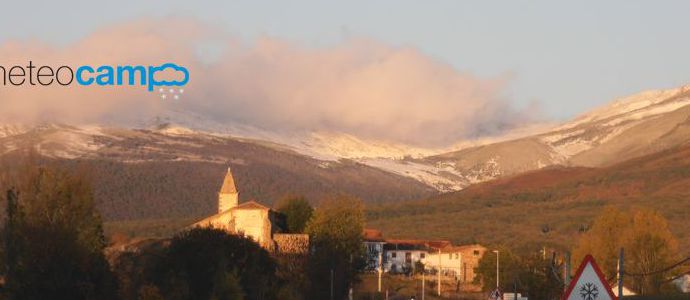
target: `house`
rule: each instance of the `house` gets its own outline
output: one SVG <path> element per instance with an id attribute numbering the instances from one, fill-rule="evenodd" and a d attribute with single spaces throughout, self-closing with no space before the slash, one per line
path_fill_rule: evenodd
<path id="1" fill-rule="evenodd" d="M 427 270 L 438 271 L 440 268 L 442 275 L 453 277 L 461 283 L 472 283 L 475 277 L 475 268 L 479 265 L 479 261 L 487 250 L 485 247 L 477 244 L 472 245 L 454 246 L 450 245 L 439 249 L 435 252 L 430 253 L 423 262 Z"/>
<path id="2" fill-rule="evenodd" d="M 450 241 L 437 241 L 415 240 L 386 239 L 383 247 L 384 251 L 383 261 L 384 271 L 394 273 L 408 273 L 414 271 L 417 266 L 417 263 L 423 263 L 429 253 L 450 245 Z"/>
<path id="3" fill-rule="evenodd" d="M 426 269 L 431 271 L 436 272 L 440 269 L 443 276 L 451 276 L 457 278 L 462 272 L 462 256 L 457 246 L 449 246 L 436 250 L 438 251 L 429 253 L 423 262 Z"/>
<path id="4" fill-rule="evenodd" d="M 308 252 L 309 236 L 302 234 L 285 234 L 285 220 L 283 215 L 253 200 L 239 204 L 239 193 L 236 188 L 233 176 L 230 168 L 228 168 L 218 195 L 218 213 L 192 224 L 193 227 L 208 227 L 221 229 L 233 234 L 242 234 L 252 239 L 264 248 L 272 252 L 276 252 L 280 250 L 301 253 Z M 303 249 L 298 249 L 294 247 L 303 247 Z"/>
<path id="5" fill-rule="evenodd" d="M 488 249 L 478 244 L 455 246 L 445 240 L 425 240 L 385 239 L 380 231 L 373 229 L 365 229 L 362 234 L 364 246 L 366 251 L 366 271 L 377 271 L 380 262 L 384 272 L 407 274 L 414 271 L 418 267 L 424 267 L 425 271 L 433 273 L 440 271 L 443 276 L 452 278 L 463 290 L 477 290 L 481 288 L 481 284 L 474 284 L 475 270 L 479 265 L 479 261 Z"/>
<path id="6" fill-rule="evenodd" d="M 363 241 L 365 249 L 365 271 L 377 271 L 379 266 L 379 261 L 383 259 L 383 254 L 385 241 L 382 234 L 379 230 L 371 229 L 364 229 L 363 236 Z"/>
<path id="7" fill-rule="evenodd" d="M 690 275 L 684 275 L 682 276 L 677 278 L 672 282 L 675 284 L 679 291 L 683 293 L 690 293 Z"/>
<path id="8" fill-rule="evenodd" d="M 475 269 L 479 266 L 479 262 L 488 249 L 482 245 L 476 244 L 460 246 L 458 248 L 462 258 L 462 274 L 460 277 L 460 281 L 464 283 L 472 283 L 476 276 Z"/>

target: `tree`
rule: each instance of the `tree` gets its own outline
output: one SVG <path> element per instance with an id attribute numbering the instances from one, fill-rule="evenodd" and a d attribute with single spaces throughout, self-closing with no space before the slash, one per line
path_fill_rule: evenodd
<path id="1" fill-rule="evenodd" d="M 500 278 L 499 282 L 501 291 L 506 292 L 513 291 L 515 287 L 521 293 L 531 299 L 553 299 L 558 297 L 562 293 L 563 286 L 552 270 L 552 262 L 543 258 L 539 255 L 533 255 L 519 256 L 508 249 L 504 248 L 499 248 L 500 262 Z M 486 252 L 480 260 L 478 265 L 475 271 L 477 275 L 475 278 L 475 284 L 483 284 L 484 290 L 492 290 L 495 288 L 496 276 L 496 254 L 491 252 Z"/>
<path id="2" fill-rule="evenodd" d="M 643 294 L 655 294 L 660 292 L 665 276 L 670 274 L 663 272 L 655 272 L 673 264 L 678 260 L 678 242 L 671 232 L 665 218 L 655 211 L 640 208 L 623 211 L 610 207 L 605 210 L 594 222 L 591 228 L 580 240 L 573 252 L 574 261 L 578 262 L 587 254 L 593 255 L 597 260 L 607 278 L 615 278 L 617 269 L 617 262 L 620 248 L 625 248 L 625 269 L 628 274 L 650 274 L 643 276 L 627 276 L 626 281 L 637 291 Z M 672 273 L 676 270 L 668 270 Z"/>
<path id="3" fill-rule="evenodd" d="M 81 299 L 113 299 L 116 295 L 116 281 L 103 254 L 105 243 L 100 216 L 95 210 L 89 182 L 80 174 L 69 173 L 61 169 L 44 167 L 28 167 L 22 180 L 17 180 L 20 192 L 8 191 L 8 213 L 13 210 L 6 220 L 6 230 L 4 236 L 9 251 L 5 251 L 5 255 L 12 255 L 7 260 L 7 293 L 10 299 L 45 299 L 52 298 Z"/>
<path id="4" fill-rule="evenodd" d="M 519 261 L 519 257 L 509 250 L 510 249 L 499 247 L 500 275 L 499 281 L 502 290 L 509 290 L 508 287 L 512 287 L 512 283 L 522 269 L 523 267 Z M 493 290 L 496 286 L 496 253 L 488 251 L 481 257 L 475 271 L 477 275 L 474 280 L 475 284 L 481 284 L 485 290 Z"/>
<path id="5" fill-rule="evenodd" d="M 165 250 L 155 268 L 152 279 L 154 284 L 159 287 L 166 299 L 225 299 L 230 300 L 253 299 L 274 299 L 280 284 L 275 274 L 276 270 L 276 264 L 267 251 L 261 247 L 249 238 L 236 235 L 231 235 L 222 230 L 205 228 L 195 228 L 176 235 Z"/>
<path id="6" fill-rule="evenodd" d="M 306 230 L 310 237 L 313 249 L 308 262 L 308 270 L 311 286 L 309 299 L 330 299 L 331 287 L 332 282 L 335 299 L 340 299 L 347 295 L 349 289 L 357 280 L 358 273 L 364 266 L 364 249 L 362 245 L 362 236 L 364 219 L 363 212 L 363 205 L 360 199 L 344 196 L 340 196 L 324 200 L 315 212 L 313 217 L 308 224 Z"/>
<path id="7" fill-rule="evenodd" d="M 277 211 L 285 215 L 287 223 L 288 232 L 293 233 L 303 233 L 309 220 L 312 217 L 313 209 L 307 200 L 302 196 L 287 196 L 280 200 L 277 205 Z"/>

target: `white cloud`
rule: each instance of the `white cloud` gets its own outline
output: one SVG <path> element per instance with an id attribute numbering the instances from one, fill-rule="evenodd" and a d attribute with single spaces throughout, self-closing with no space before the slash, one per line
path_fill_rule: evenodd
<path id="1" fill-rule="evenodd" d="M 354 39 L 329 48 L 306 48 L 280 39 L 264 37 L 250 44 L 190 20 L 164 19 L 151 21 L 137 21 L 101 29 L 73 45 L 59 48 L 30 41 L 12 41 L 0 45 L 0 56 L 5 66 L 25 63 L 56 65 L 66 63 L 76 66 L 84 64 L 99 65 L 105 64 L 154 65 L 166 62 L 174 62 L 190 69 L 190 82 L 185 88 L 185 95 L 175 104 L 218 121 L 231 120 L 272 130 L 331 130 L 379 139 L 420 144 L 447 144 L 465 137 L 475 137 L 510 129 L 527 121 L 527 115 L 516 111 L 502 96 L 506 80 L 498 79 L 485 80 L 459 71 L 412 48 L 392 47 L 372 40 Z M 131 122 L 137 119 L 155 116 L 168 102 L 142 88 L 120 88 L 83 87 L 75 85 L 68 87 L 0 87 L 0 119 L 18 122 Z M 215 46 L 211 63 L 198 46 L 211 40 Z"/>

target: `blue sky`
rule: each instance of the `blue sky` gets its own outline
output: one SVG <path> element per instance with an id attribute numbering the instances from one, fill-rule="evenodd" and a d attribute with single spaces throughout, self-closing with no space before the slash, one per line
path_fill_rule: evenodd
<path id="1" fill-rule="evenodd" d="M 520 108 L 538 101 L 547 118 L 566 119 L 616 98 L 648 89 L 669 88 L 690 83 L 690 28 L 687 24 L 687 13 L 690 9 L 690 2 L 684 1 L 367 1 L 168 1 L 146 0 L 141 1 L 46 1 L 40 4 L 17 1 L 4 5 L 0 15 L 0 42 L 10 39 L 40 39 L 63 44 L 75 41 L 102 26 L 147 17 L 174 16 L 192 17 L 219 26 L 232 33 L 250 39 L 264 35 L 287 39 L 308 47 L 329 46 L 352 37 L 368 37 L 396 46 L 412 46 L 436 59 L 450 64 L 460 72 L 467 72 L 483 78 L 510 77 L 506 97 Z"/>

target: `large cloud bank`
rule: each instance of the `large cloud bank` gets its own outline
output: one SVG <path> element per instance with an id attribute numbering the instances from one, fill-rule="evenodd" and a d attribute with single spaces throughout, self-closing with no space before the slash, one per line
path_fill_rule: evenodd
<path id="1" fill-rule="evenodd" d="M 59 47 L 28 40 L 3 42 L 0 46 L 1 65 L 25 64 L 30 60 L 39 65 L 154 65 L 166 62 L 174 62 L 189 68 L 191 77 L 180 100 L 162 100 L 157 94 L 138 87 L 86 87 L 74 85 L 67 87 L 20 87 L 0 86 L 0 122 L 132 123 L 154 117 L 172 106 L 204 116 L 215 121 L 239 123 L 271 130 L 312 130 L 344 132 L 364 137 L 417 144 L 446 144 L 465 138 L 494 134 L 520 126 L 529 120 L 528 115 L 515 110 L 504 98 L 505 79 L 482 79 L 459 71 L 412 48 L 390 46 L 367 39 L 349 40 L 333 47 L 309 48 L 279 39 L 267 37 L 248 42 L 191 20 L 164 19 L 130 22 L 101 29 L 73 44 Z"/>

